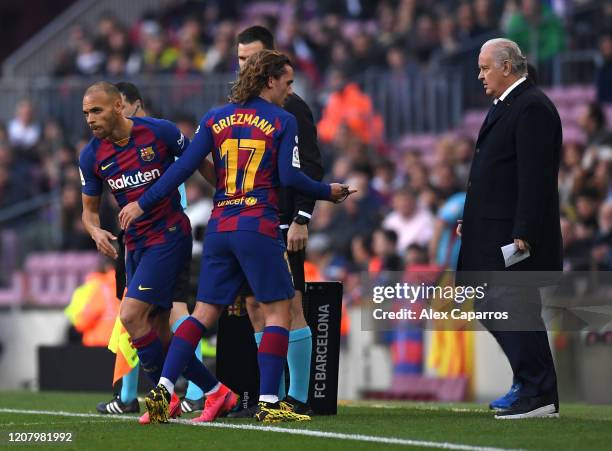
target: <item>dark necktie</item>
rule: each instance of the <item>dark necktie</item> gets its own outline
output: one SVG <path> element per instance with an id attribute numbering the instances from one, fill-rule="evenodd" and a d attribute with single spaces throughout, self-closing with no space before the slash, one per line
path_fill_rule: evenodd
<path id="1" fill-rule="evenodd" d="M 494 114 L 496 109 L 501 102 L 501 101 L 498 100 L 498 102 L 492 104 L 485 118 L 485 126 L 488 125 Z"/>

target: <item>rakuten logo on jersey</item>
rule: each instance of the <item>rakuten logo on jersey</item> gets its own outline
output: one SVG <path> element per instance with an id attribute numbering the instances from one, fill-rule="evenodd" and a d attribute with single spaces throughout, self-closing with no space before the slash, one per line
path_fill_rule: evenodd
<path id="1" fill-rule="evenodd" d="M 137 173 L 127 176 L 123 174 L 119 177 L 112 179 L 107 180 L 110 187 L 113 191 L 128 188 L 136 188 L 144 185 L 160 177 L 161 173 L 159 169 L 152 169 L 154 170 L 144 172 L 138 171 Z"/>

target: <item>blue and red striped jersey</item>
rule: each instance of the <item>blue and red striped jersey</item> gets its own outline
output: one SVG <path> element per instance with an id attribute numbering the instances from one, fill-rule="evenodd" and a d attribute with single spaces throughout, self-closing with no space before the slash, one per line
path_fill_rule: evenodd
<path id="1" fill-rule="evenodd" d="M 80 168 L 83 193 L 90 196 L 101 196 L 104 182 L 106 182 L 120 207 L 140 198 L 183 152 L 190 142 L 172 122 L 160 119 L 132 117 L 133 125 L 128 144 L 122 147 L 117 145 L 106 139 L 101 140 L 93 137 L 80 154 Z M 175 188 L 152 209 L 144 214 L 130 226 L 125 235 L 125 243 L 128 251 L 168 242 L 191 233 L 190 221 L 184 213 L 179 191 Z"/>
<path id="2" fill-rule="evenodd" d="M 217 180 L 213 211 L 207 227 L 207 233 L 243 230 L 254 231 L 276 238 L 278 234 L 279 218 L 279 203 L 278 190 L 279 184 L 290 185 L 317 199 L 328 199 L 330 195 L 329 185 L 312 180 L 300 171 L 296 118 L 281 108 L 257 96 L 244 104 L 228 104 L 220 108 L 212 110 L 204 116 L 199 125 L 192 143 L 185 152 L 153 187 L 145 192 L 138 203 L 144 211 L 155 208 L 160 199 L 193 173 L 207 155 L 212 151 Z"/>

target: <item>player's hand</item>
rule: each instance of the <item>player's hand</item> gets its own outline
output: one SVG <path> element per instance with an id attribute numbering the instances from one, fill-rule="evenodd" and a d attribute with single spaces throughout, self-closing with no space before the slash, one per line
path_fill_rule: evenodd
<path id="1" fill-rule="evenodd" d="M 137 201 L 133 201 L 128 204 L 120 211 L 119 216 L 119 223 L 122 230 L 126 230 L 137 218 L 141 216 L 144 212 L 139 205 Z"/>
<path id="2" fill-rule="evenodd" d="M 307 243 L 308 237 L 308 228 L 306 224 L 302 225 L 292 222 L 288 230 L 287 239 L 287 250 L 290 252 L 294 252 L 299 251 L 305 248 Z"/>
<path id="3" fill-rule="evenodd" d="M 460 222 L 457 224 L 456 231 L 457 236 L 461 237 L 462 235 L 462 223 Z"/>
<path id="4" fill-rule="evenodd" d="M 331 188 L 331 194 L 329 200 L 335 203 L 339 203 L 343 201 L 350 195 L 358 191 L 350 189 L 348 185 L 345 184 L 335 183 L 330 184 Z"/>
<path id="5" fill-rule="evenodd" d="M 530 250 L 530 245 L 524 240 L 516 238 L 515 240 L 514 238 L 514 242 L 517 246 L 520 252 L 522 253 L 527 251 Z"/>
<path id="6" fill-rule="evenodd" d="M 96 228 L 92 233 L 91 237 L 95 241 L 98 251 L 104 255 L 116 260 L 118 258 L 118 254 L 117 250 L 111 241 L 116 241 L 118 238 L 111 233 L 105 230 L 100 228 Z"/>

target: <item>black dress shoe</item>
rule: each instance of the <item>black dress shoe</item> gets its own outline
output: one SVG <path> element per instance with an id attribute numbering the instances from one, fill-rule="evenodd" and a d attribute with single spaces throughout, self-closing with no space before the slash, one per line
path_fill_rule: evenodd
<path id="1" fill-rule="evenodd" d="M 558 398 L 551 396 L 539 396 L 537 397 L 523 397 L 514 402 L 509 409 L 498 412 L 495 416 L 496 419 L 516 419 L 539 418 L 559 418 L 559 411 Z"/>

